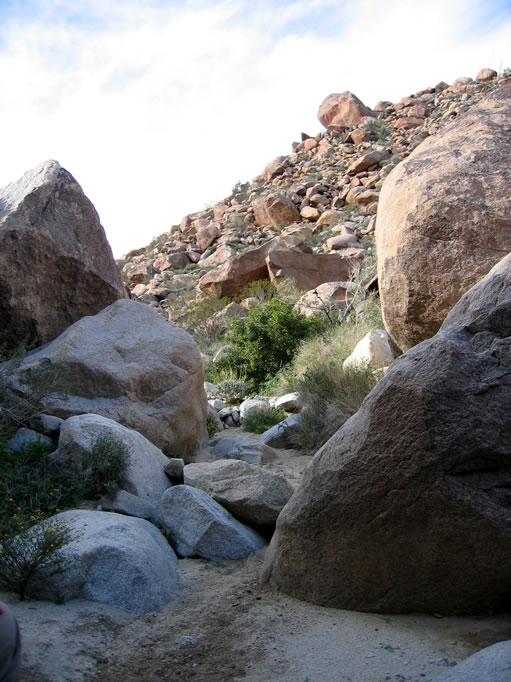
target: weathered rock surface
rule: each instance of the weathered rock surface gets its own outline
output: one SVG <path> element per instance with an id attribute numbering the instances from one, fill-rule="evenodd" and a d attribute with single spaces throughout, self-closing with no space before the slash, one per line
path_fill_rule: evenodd
<path id="1" fill-rule="evenodd" d="M 206 559 L 242 559 L 258 551 L 265 543 L 260 535 L 238 521 L 225 509 L 202 490 L 185 485 L 172 487 L 165 492 L 160 503 L 160 523 L 173 542 L 179 555 L 184 556 L 199 556 Z"/>
<path id="2" fill-rule="evenodd" d="M 142 613 L 161 608 L 171 600 L 177 586 L 178 579 L 176 555 L 160 531 L 152 524 L 145 520 L 113 513 L 84 510 L 73 510 L 58 514 L 55 518 L 67 524 L 73 532 L 78 532 L 78 538 L 65 547 L 66 556 L 74 559 L 71 567 L 63 573 L 36 580 L 31 585 L 30 594 L 40 599 L 66 601 L 78 597 L 107 604 L 138 613 Z"/>
<path id="3" fill-rule="evenodd" d="M 200 351 L 190 335 L 165 320 L 148 306 L 129 300 L 120 300 L 93 317 L 85 317 L 70 327 L 54 341 L 26 355 L 19 368 L 17 375 L 21 383 L 28 378 L 50 373 L 56 377 L 59 392 L 45 398 L 45 412 L 63 417 L 94 413 L 114 420 L 129 428 L 139 432 L 169 456 L 194 455 L 205 436 L 206 397 L 203 384 L 204 378 Z"/>
<path id="4" fill-rule="evenodd" d="M 322 125 L 326 127 L 334 125 L 351 126 L 361 121 L 363 117 L 368 116 L 372 114 L 371 110 L 362 103 L 362 101 L 348 91 L 342 93 L 329 95 L 321 104 L 318 113 L 318 118 Z"/>
<path id="5" fill-rule="evenodd" d="M 271 194 L 254 202 L 254 209 L 256 224 L 263 226 L 270 224 L 276 229 L 279 230 L 300 220 L 300 215 L 292 201 L 282 194 Z"/>
<path id="6" fill-rule="evenodd" d="M 511 202 L 508 189 L 511 184 L 511 138 L 508 131 L 511 124 L 511 86 L 501 88 L 435 135 L 427 139 L 405 160 L 391 172 L 383 185 L 378 211 L 376 230 L 379 285 L 386 328 L 395 344 L 404 350 L 435 334 L 448 312 L 464 292 L 477 282 L 505 254 L 511 251 Z"/>
<path id="7" fill-rule="evenodd" d="M 284 278 L 291 279 L 298 288 L 305 291 L 310 290 L 326 282 L 342 280 L 347 281 L 358 267 L 349 259 L 336 254 L 322 254 L 307 253 L 277 249 L 273 249 L 267 254 L 266 261 L 271 281 L 277 281 Z"/>
<path id="8" fill-rule="evenodd" d="M 52 340 L 71 324 L 85 315 L 92 315 L 119 298 L 126 298 L 127 294 L 96 211 L 74 178 L 55 161 L 47 161 L 28 172 L 19 180 L 0 189 L 0 317 L 2 321 L 0 332 L 0 342 L 12 348 L 27 339 L 38 345 Z"/>
<path id="9" fill-rule="evenodd" d="M 428 612 L 455 613 L 510 608 L 511 576 L 508 563 L 511 546 L 511 512 L 508 499 L 511 488 L 511 253 L 461 299 L 436 336 L 399 357 L 365 400 L 359 411 L 321 448 L 306 473 L 304 482 L 281 513 L 265 566 L 266 573 L 285 593 L 326 606 L 377 612 Z"/>
<path id="10" fill-rule="evenodd" d="M 60 431 L 58 450 L 52 453 L 52 461 L 64 464 L 71 461 L 87 470 L 87 461 L 98 438 L 105 437 L 109 439 L 119 441 L 125 445 L 129 453 L 129 464 L 120 479 L 120 488 L 156 506 L 163 493 L 171 484 L 165 473 L 165 468 L 169 460 L 158 448 L 138 432 L 131 430 L 108 418 L 95 414 L 84 414 L 71 417 L 64 422 Z"/>
<path id="11" fill-rule="evenodd" d="M 507 640 L 482 649 L 468 658 L 458 664 L 454 667 L 433 678 L 432 682 L 510 682 L 511 678 L 511 640 Z"/>
<path id="12" fill-rule="evenodd" d="M 212 455 L 219 459 L 231 459 L 242 460 L 251 464 L 260 464 L 269 462 L 275 459 L 276 455 L 272 448 L 258 441 L 248 437 L 238 436 L 227 436 L 220 438 L 214 439 L 209 442 L 209 447 Z"/>
<path id="13" fill-rule="evenodd" d="M 352 295 L 350 291 L 355 288 L 352 282 L 337 281 L 335 282 L 326 282 L 307 292 L 300 298 L 296 304 L 296 308 L 301 312 L 308 317 L 318 313 L 325 312 L 330 315 L 336 311 L 345 308 L 352 299 Z"/>
<path id="14" fill-rule="evenodd" d="M 184 473 L 184 484 L 203 490 L 240 520 L 257 525 L 263 525 L 274 524 L 280 512 L 291 496 L 294 490 L 292 486 L 285 477 L 262 468 L 243 461 L 224 460 L 214 462 L 194 463 L 185 466 Z"/>

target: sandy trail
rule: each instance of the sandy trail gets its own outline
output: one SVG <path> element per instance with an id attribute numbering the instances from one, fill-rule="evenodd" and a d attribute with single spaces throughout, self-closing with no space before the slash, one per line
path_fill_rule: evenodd
<path id="1" fill-rule="evenodd" d="M 482 647 L 511 637 L 511 615 L 489 615 L 453 618 L 440 618 L 422 615 L 375 615 L 323 608 L 295 600 L 258 583 L 257 575 L 262 559 L 260 555 L 246 561 L 214 563 L 198 559 L 184 559 L 179 562 L 181 583 L 174 601 L 162 611 L 138 616 L 99 604 L 78 600 L 63 605 L 31 601 L 19 603 L 9 594 L 0 597 L 13 604 L 21 625 L 24 641 L 22 681 L 52 682 L 91 680 L 185 680 L 267 682 L 278 680 L 284 682 L 424 682 Z"/>
<path id="2" fill-rule="evenodd" d="M 14 595 L 1 594 L 0 599 L 12 605 L 21 625 L 23 640 L 22 682 L 80 682 L 84 680 L 126 681 L 187 680 L 215 682 L 425 682 L 484 646 L 511 638 L 511 614 L 448 618 L 420 615 L 375 615 L 324 608 L 296 600 L 259 583 L 258 576 L 265 550 L 245 561 L 210 562 L 199 559 L 179 560 L 180 585 L 172 602 L 161 611 L 137 616 L 99 603 L 77 600 L 62 605 L 38 601 L 18 602 Z M 266 466 L 271 470 L 284 473 L 294 485 L 298 484 L 311 459 L 296 451 L 279 450 L 277 459 Z M 222 435 L 232 435 L 239 430 L 233 430 Z"/>

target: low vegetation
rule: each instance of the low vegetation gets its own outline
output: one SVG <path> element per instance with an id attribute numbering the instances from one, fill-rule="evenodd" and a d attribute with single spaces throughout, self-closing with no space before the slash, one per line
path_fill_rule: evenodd
<path id="1" fill-rule="evenodd" d="M 268 429 L 285 419 L 287 415 L 284 410 L 272 407 L 260 407 L 250 411 L 246 416 L 243 422 L 243 430 L 253 433 L 259 434 L 263 433 Z"/>

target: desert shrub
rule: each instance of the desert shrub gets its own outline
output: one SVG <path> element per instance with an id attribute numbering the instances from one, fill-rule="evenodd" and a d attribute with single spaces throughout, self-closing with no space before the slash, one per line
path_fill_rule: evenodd
<path id="1" fill-rule="evenodd" d="M 215 418 L 212 414 L 208 414 L 206 418 L 206 424 L 207 428 L 208 436 L 211 439 L 219 430 L 219 428 L 217 422 Z"/>
<path id="2" fill-rule="evenodd" d="M 370 133 L 370 137 L 371 141 L 380 143 L 384 144 L 392 142 L 392 137 L 391 130 L 388 124 L 384 121 L 380 119 L 372 119 L 365 124 L 365 126 Z"/>
<path id="3" fill-rule="evenodd" d="M 269 279 L 253 280 L 247 284 L 238 295 L 236 299 L 240 301 L 247 298 L 256 298 L 259 303 L 265 303 L 267 302 L 276 295 L 276 289 L 272 282 Z"/>
<path id="4" fill-rule="evenodd" d="M 219 398 L 230 404 L 240 403 L 250 391 L 250 386 L 246 381 L 239 379 L 226 379 L 216 384 L 218 392 L 217 394 Z"/>
<path id="5" fill-rule="evenodd" d="M 206 346 L 223 334 L 225 330 L 224 324 L 215 325 L 213 316 L 222 310 L 231 302 L 227 297 L 220 298 L 211 296 L 191 305 L 187 311 L 182 314 L 176 323 L 181 327 L 190 333 L 201 347 Z M 176 301 L 176 305 L 179 306 L 179 301 Z"/>
<path id="6" fill-rule="evenodd" d="M 251 410 L 243 420 L 243 430 L 253 433 L 260 434 L 285 419 L 287 415 L 284 410 L 271 407 L 262 407 Z"/>
<path id="7" fill-rule="evenodd" d="M 246 374 L 247 378 L 259 385 L 278 371 L 292 360 L 298 346 L 302 340 L 318 333 L 323 327 L 316 317 L 308 318 L 278 297 L 274 297 L 264 305 L 259 305 L 252 309 L 246 318 L 233 320 L 226 340 L 234 347 L 229 353 L 217 363 L 224 368 L 230 367 L 235 370 Z"/>
<path id="8" fill-rule="evenodd" d="M 300 421 L 296 431 L 290 437 L 294 446 L 309 452 L 314 452 L 326 442 L 344 423 L 347 419 L 357 412 L 365 397 L 372 389 L 377 381 L 374 371 L 369 367 L 344 369 L 341 364 L 327 362 L 307 371 L 296 383 L 296 388 L 300 394 L 303 405 Z"/>
<path id="9" fill-rule="evenodd" d="M 56 518 L 45 518 L 41 511 L 35 510 L 28 519 L 21 511 L 14 511 L 11 520 L 15 528 L 3 533 L 0 539 L 0 588 L 17 593 L 21 601 L 25 598 L 26 592 L 31 580 L 36 576 L 46 578 L 52 575 L 64 572 L 74 560 L 63 551 L 66 545 L 78 538 L 78 533 L 70 528 L 65 522 Z"/>
<path id="10" fill-rule="evenodd" d="M 84 474 L 84 493 L 87 498 L 94 499 L 103 495 L 114 496 L 119 489 L 120 478 L 129 464 L 129 448 L 120 440 L 115 438 L 107 433 L 96 438 L 92 446 L 91 451 L 87 458 L 86 467 Z"/>

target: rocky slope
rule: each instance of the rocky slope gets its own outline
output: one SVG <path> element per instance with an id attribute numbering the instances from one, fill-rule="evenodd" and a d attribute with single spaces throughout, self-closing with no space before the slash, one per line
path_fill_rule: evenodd
<path id="1" fill-rule="evenodd" d="M 157 308 L 161 313 L 178 323 L 185 311 L 209 293 L 231 294 L 241 288 L 238 272 L 240 268 L 239 255 L 268 242 L 292 235 L 298 250 L 319 254 L 337 254 L 357 265 L 365 259 L 373 263 L 375 218 L 381 189 L 386 176 L 424 140 L 437 134 L 449 123 L 478 103 L 490 92 L 510 82 L 509 75 L 499 75 L 488 69 L 482 69 L 475 79 L 459 78 L 450 85 L 443 82 L 403 98 L 399 103 L 379 102 L 371 111 L 349 92 L 330 96 L 322 103 L 318 116 L 327 129 L 313 138 L 302 132 L 302 141 L 292 143 L 292 153 L 269 162 L 263 172 L 250 183 L 235 185 L 232 194 L 208 209 L 189 215 L 146 247 L 128 253 L 119 263 L 132 296 Z M 283 271 L 279 264 L 271 266 L 267 254 L 261 263 L 242 282 L 269 277 L 277 280 Z M 285 276 L 295 280 L 300 289 L 307 286 L 297 281 L 297 274 L 304 268 L 299 261 L 286 263 Z M 224 273 L 220 278 L 229 285 L 219 289 L 210 286 L 210 281 L 217 281 L 223 262 Z"/>

